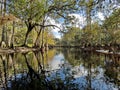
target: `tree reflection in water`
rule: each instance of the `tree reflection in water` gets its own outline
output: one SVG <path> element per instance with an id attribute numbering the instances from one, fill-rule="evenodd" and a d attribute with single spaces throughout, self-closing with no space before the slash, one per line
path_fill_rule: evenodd
<path id="1" fill-rule="evenodd" d="M 47 52 L 43 53 L 39 52 L 17 53 L 9 54 L 1 54 L 0 57 L 0 88 L 4 90 L 112 90 L 116 89 L 116 90 L 120 88 L 120 72 L 119 74 L 120 68 L 120 61 L 118 56 L 103 55 L 98 53 L 94 53 L 94 52 L 72 49 L 59 49 L 57 50 L 51 50 Z"/>

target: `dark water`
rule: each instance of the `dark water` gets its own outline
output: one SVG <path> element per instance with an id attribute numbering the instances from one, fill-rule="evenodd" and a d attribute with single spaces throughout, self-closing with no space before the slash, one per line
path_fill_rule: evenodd
<path id="1" fill-rule="evenodd" d="M 117 56 L 112 56 L 104 55 L 97 53 L 89 52 L 77 49 L 54 49 L 48 51 L 44 53 L 36 52 L 21 53 L 7 54 L 0 54 L 0 90 L 119 90 L 120 88 L 120 58 Z"/>

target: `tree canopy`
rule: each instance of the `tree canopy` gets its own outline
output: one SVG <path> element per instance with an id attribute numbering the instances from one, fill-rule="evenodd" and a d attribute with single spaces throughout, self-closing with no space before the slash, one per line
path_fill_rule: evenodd
<path id="1" fill-rule="evenodd" d="M 119 21 L 120 13 L 119 4 L 118 0 L 88 0 L 90 1 L 84 0 L 3 0 L 0 2 L 1 10 L 1 14 L 0 18 L 1 22 L 0 23 L 3 27 L 1 27 L 2 31 L 2 34 L 1 41 L 9 42 L 7 43 L 5 44 L 9 47 L 10 46 L 8 43 L 15 43 L 16 46 L 18 42 L 19 43 L 18 45 L 27 46 L 38 46 L 40 47 L 44 45 L 42 44 L 45 44 L 46 37 L 47 37 L 47 41 L 51 41 L 51 44 L 55 44 L 53 40 L 61 41 L 63 44 L 68 45 L 81 45 L 85 46 L 94 45 L 104 45 L 108 44 L 115 43 L 119 44 L 119 25 L 120 19 Z M 51 30 L 53 29 L 56 28 L 60 29 L 60 32 L 62 36 L 61 40 L 59 40 L 55 39 L 53 35 Z M 53 24 L 49 22 L 49 18 L 52 21 L 51 19 L 60 24 L 61 24 L 62 28 L 58 26 L 56 25 L 58 24 Z M 102 21 L 100 17 L 98 17 L 98 13 L 102 13 L 103 20 Z M 83 21 L 75 17 L 80 17 L 80 15 L 82 20 L 83 17 Z M 11 39 L 9 38 L 8 37 L 9 33 L 11 35 Z M 21 20 L 17 22 L 15 20 Z M 6 23 L 10 21 L 12 23 Z M 51 38 L 51 40 L 48 39 Z"/>

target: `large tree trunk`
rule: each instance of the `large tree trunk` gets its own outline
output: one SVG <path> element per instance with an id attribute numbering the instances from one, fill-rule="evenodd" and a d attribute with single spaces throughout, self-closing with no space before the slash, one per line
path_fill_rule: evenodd
<path id="1" fill-rule="evenodd" d="M 14 36 L 15 26 L 15 22 L 13 20 L 13 28 L 11 32 L 12 36 L 11 37 L 10 44 L 10 48 L 14 48 Z"/>
<path id="2" fill-rule="evenodd" d="M 86 15 L 87 13 L 87 25 L 88 25 L 87 29 L 90 30 L 91 30 L 91 7 L 87 7 L 86 13 L 87 11 Z"/>
<path id="3" fill-rule="evenodd" d="M 1 42 L 1 47 L 3 48 L 7 46 L 6 42 L 5 29 L 6 29 L 5 25 L 3 25 L 2 30 L 2 35 L 1 39 L 2 37 Z M 2 9 L 1 13 L 4 18 L 6 11 L 6 0 L 2 1 L 4 2 L 4 9 L 1 5 L 1 11 Z"/>
<path id="4" fill-rule="evenodd" d="M 40 29 L 37 35 L 37 37 L 34 44 L 34 47 L 40 47 L 40 37 L 41 33 L 43 34 L 44 31 L 44 27 L 41 26 L 40 25 Z M 43 26 L 44 26 L 45 22 L 45 18 L 44 16 L 42 23 Z M 43 37 L 43 36 L 42 34 L 42 39 Z M 42 40 L 42 42 L 43 42 L 43 38 Z M 42 31 L 43 29 L 43 32 Z M 42 43 L 42 44 L 43 44 L 43 43 Z"/>
<path id="5" fill-rule="evenodd" d="M 1 11 L 0 14 L 2 17 L 3 7 L 2 2 L 0 5 L 1 5 L 0 10 Z M 3 0 L 0 1 L 3 2 Z"/>
<path id="6" fill-rule="evenodd" d="M 40 41 L 39 43 L 40 38 L 39 40 L 42 29 L 42 27 L 40 27 L 40 29 L 37 35 L 37 37 L 34 44 L 34 47 L 39 47 Z"/>
<path id="7" fill-rule="evenodd" d="M 27 32 L 26 33 L 24 42 L 22 46 L 27 46 L 27 41 L 29 33 L 31 32 L 34 27 L 34 25 L 33 25 L 30 23 L 29 23 L 27 28 Z"/>
<path id="8" fill-rule="evenodd" d="M 6 47 L 6 43 L 5 34 L 5 26 L 3 26 L 2 29 L 2 38 L 1 43 L 1 47 L 4 48 Z"/>

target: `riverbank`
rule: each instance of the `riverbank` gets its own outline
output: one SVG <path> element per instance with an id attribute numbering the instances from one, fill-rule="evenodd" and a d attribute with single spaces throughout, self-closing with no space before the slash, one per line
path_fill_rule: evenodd
<path id="1" fill-rule="evenodd" d="M 19 53 L 17 52 L 21 53 L 25 53 L 31 51 L 35 51 L 42 50 L 40 48 L 36 48 L 28 47 L 15 47 L 14 49 L 6 48 L 0 48 L 0 53 Z"/>
<path id="2" fill-rule="evenodd" d="M 79 47 L 81 46 L 77 47 L 79 46 L 75 47 L 77 46 L 72 47 L 74 46 L 71 46 L 67 47 L 69 46 L 65 47 L 66 46 L 62 47 L 64 46 L 58 48 L 70 48 L 80 49 L 86 51 L 93 51 L 99 53 L 113 55 L 113 54 L 116 55 L 120 56 L 120 51 L 119 53 L 120 49 L 120 48 L 114 47 L 116 48 L 110 47 L 105 47 L 107 46 L 103 47 Z M 39 51 L 43 52 L 47 49 L 44 48 L 34 47 L 15 47 L 14 49 L 8 48 L 0 48 L 0 53 L 19 53 L 17 52 L 21 53 L 25 53 L 31 51 Z M 50 45 L 49 49 L 53 48 L 57 48 L 59 47 L 57 46 L 58 47 L 54 46 L 51 47 Z"/>

